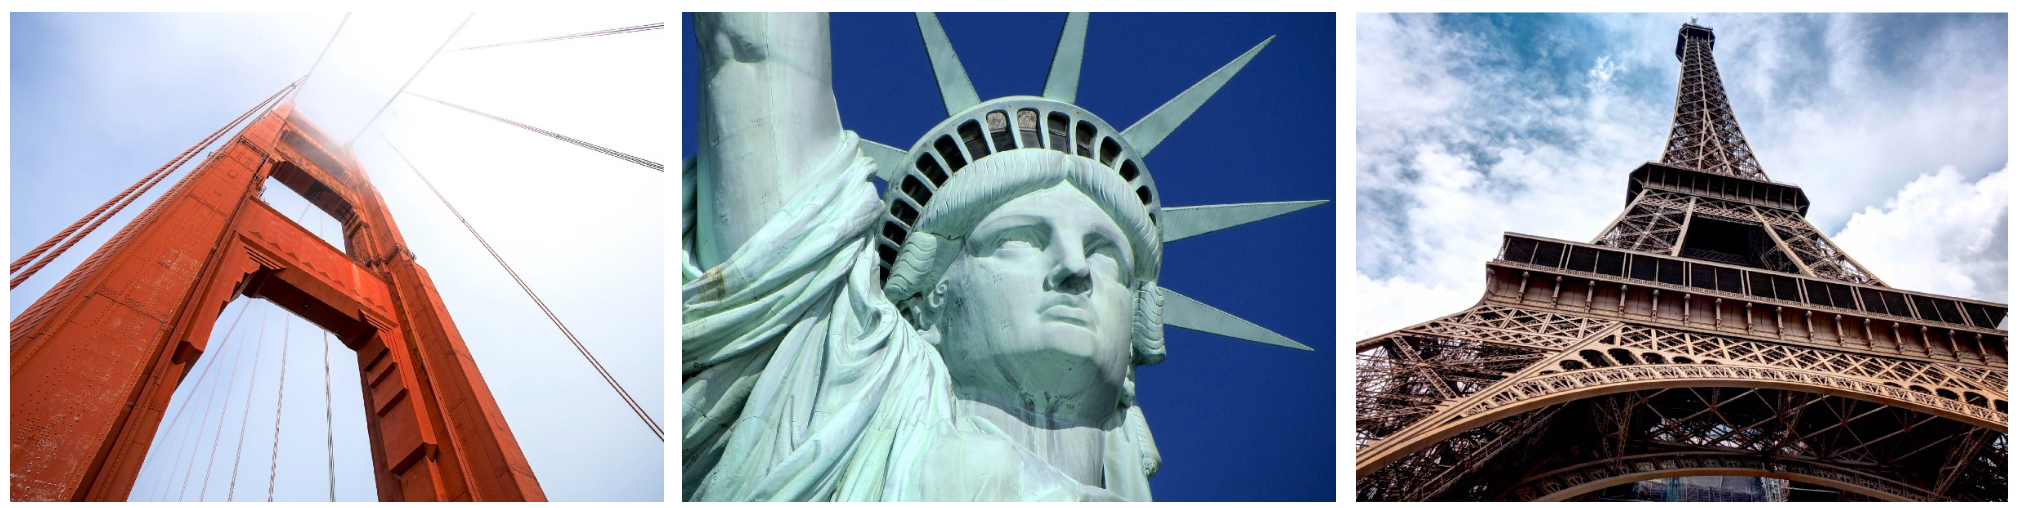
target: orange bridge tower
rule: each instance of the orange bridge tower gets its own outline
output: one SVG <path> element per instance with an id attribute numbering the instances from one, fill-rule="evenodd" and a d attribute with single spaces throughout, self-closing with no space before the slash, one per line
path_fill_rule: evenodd
<path id="1" fill-rule="evenodd" d="M 414 260 L 383 200 L 348 148 L 333 142 L 285 103 L 267 112 L 184 177 L 12 322 L 10 361 L 12 501 L 121 501 L 128 496 L 174 391 L 206 349 L 212 328 L 227 303 L 241 296 L 263 298 L 328 330 L 357 355 L 379 499 L 387 501 L 544 501 L 544 494 L 426 271 Z M 344 249 L 331 246 L 258 198 L 270 176 L 343 224 Z"/>

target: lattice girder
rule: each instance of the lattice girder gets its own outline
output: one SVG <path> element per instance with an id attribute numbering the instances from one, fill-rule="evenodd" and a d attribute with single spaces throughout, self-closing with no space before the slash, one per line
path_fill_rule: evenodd
<path id="1" fill-rule="evenodd" d="M 1609 485 L 1654 478 L 1701 475 L 1768 476 L 1832 485 L 1879 497 L 1901 500 L 1985 500 L 2001 498 L 2002 491 L 1975 485 L 1949 495 L 1938 494 L 1943 483 L 1959 484 L 1958 479 L 2000 475 L 2004 451 L 1990 443 L 2000 443 L 2003 433 L 1907 409 L 1848 398 L 1785 390 L 1738 387 L 1689 387 L 1626 392 L 1553 405 L 1512 419 L 1523 422 L 1547 414 L 1550 427 L 1532 434 L 1521 446 L 1546 453 L 1475 457 L 1465 462 L 1467 490 L 1438 492 L 1406 491 L 1415 497 L 1379 497 L 1362 490 L 1361 499 L 1406 500 L 1558 500 Z M 1413 454 L 1369 478 L 1429 478 L 1447 471 L 1412 467 L 1422 459 Z M 1754 462 L 1739 464 L 1644 462 L 1650 456 L 1673 458 L 1682 455 L 1704 457 L 1750 457 Z M 1802 475 L 1786 476 L 1789 467 L 1821 468 Z M 1466 432 L 1455 439 L 1468 442 L 1474 433 Z"/>
<path id="2" fill-rule="evenodd" d="M 2008 334 L 1991 326 L 2004 316 L 2004 305 L 1874 287 L 1865 287 L 1681 258 L 1508 233 L 1500 257 L 1488 263 L 1489 282 L 1484 302 L 1720 334 L 1901 357 L 1919 358 L 2003 369 L 2008 351 Z"/>
<path id="3" fill-rule="evenodd" d="M 1683 255 L 1682 243 L 1688 234 L 1690 219 L 1700 216 L 1757 228 L 1774 242 L 1770 247 L 1759 249 L 1755 255 L 1727 259 L 1700 253 L 1690 255 L 1723 263 L 1750 266 L 1865 285 L 1886 286 L 1881 280 L 1853 260 L 1798 214 L 1784 210 L 1671 191 L 1648 189 L 1641 192 L 1619 217 L 1591 241 L 1598 245 L 1668 255 Z"/>
<path id="4" fill-rule="evenodd" d="M 1834 279 L 1857 284 L 1889 287 L 1849 256 L 1810 223 L 1798 215 L 1780 210 L 1761 208 L 1757 210 L 1763 221 L 1771 225 L 1768 230 L 1781 241 L 1802 263 L 1813 271 L 1815 276 Z"/>
<path id="5" fill-rule="evenodd" d="M 1615 329 L 1617 325 L 1606 320 L 1506 306 L 1485 305 L 1359 342 L 1356 346 L 1356 419 L 1360 446 L 1381 439 L 1512 375 L 1541 363 L 1564 350 Z"/>
<path id="6" fill-rule="evenodd" d="M 1357 446 L 1361 449 L 1359 496 L 1369 499 L 1430 499 L 1508 448 L 1511 442 L 1536 430 L 1531 424 L 1544 409 L 1625 394 L 1724 387 L 1806 394 L 1810 404 L 1861 404 L 1866 414 L 1837 416 L 1850 421 L 1881 413 L 2002 432 L 2008 421 L 2002 374 L 1990 368 L 1913 360 L 1627 323 L 1595 317 L 1490 303 L 1360 343 Z M 1734 435 L 1706 444 L 1756 452 L 1765 447 L 1790 457 L 1815 448 L 1802 434 L 1779 428 L 1780 441 Z M 1757 419 L 1740 423 L 1721 421 L 1674 427 L 1669 444 L 1690 444 L 1689 438 L 1719 425 L 1742 434 L 1762 432 L 1770 422 Z M 1850 455 L 1811 458 L 1839 466 L 1868 465 L 1876 459 L 1866 445 Z M 1436 354 L 1401 363 L 1399 351 L 1413 351 L 1427 343 Z M 1456 388 L 1449 392 L 1426 391 L 1431 379 Z M 1622 454 L 1629 441 L 1621 438 L 1608 444 Z M 1633 446 L 1661 440 L 1640 437 Z M 1877 436 L 1874 443 L 1897 436 Z"/>
<path id="7" fill-rule="evenodd" d="M 1671 253 L 1680 242 L 1685 220 L 1690 206 L 1690 198 L 1676 193 L 1649 190 L 1641 193 L 1612 224 L 1606 227 L 1593 242 L 1602 245 L 1639 251 L 1663 254 Z"/>
<path id="8" fill-rule="evenodd" d="M 1936 389 L 1950 389 L 1963 399 L 1973 391 L 1987 397 L 1986 408 L 1993 401 L 2001 401 L 2005 391 L 2001 374 L 1996 370 L 1975 366 L 1938 364 L 1930 362 L 1831 350 L 1712 334 L 1704 334 L 1652 327 L 1628 325 L 1619 336 L 1618 345 L 1679 355 L 1697 359 L 1712 359 L 1727 363 L 1746 363 L 1797 370 L 1808 370 L 1874 379 L 1893 387 L 1932 393 Z"/>
<path id="9" fill-rule="evenodd" d="M 1763 181 L 1768 179 L 1744 138 L 1726 95 L 1711 52 L 1714 38 L 1706 28 L 1692 26 L 1695 30 L 1685 27 L 1677 51 L 1682 67 L 1673 124 L 1661 162 L 1714 173 L 1731 175 Z"/>

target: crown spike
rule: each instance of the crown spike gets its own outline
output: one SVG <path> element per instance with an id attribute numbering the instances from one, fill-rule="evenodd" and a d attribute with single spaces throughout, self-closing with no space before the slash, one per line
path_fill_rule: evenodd
<path id="1" fill-rule="evenodd" d="M 922 12 L 916 14 L 918 25 L 931 62 L 941 97 L 945 104 L 948 117 L 977 104 L 980 100 L 949 40 L 934 13 Z"/>
<path id="2" fill-rule="evenodd" d="M 1309 201 L 1269 202 L 1162 208 L 1163 242 L 1167 243 L 1186 238 L 1242 225 L 1327 203 L 1327 199 Z"/>
<path id="3" fill-rule="evenodd" d="M 1163 309 L 1164 324 L 1239 339 L 1306 351 L 1313 351 L 1309 347 L 1260 326 L 1167 289 L 1158 287 L 1158 291 L 1164 296 Z"/>
<path id="4" fill-rule="evenodd" d="M 1068 103 L 1074 102 L 1079 79 L 1089 14 L 1082 12 L 1068 14 L 1056 48 L 1042 97 Z"/>
<path id="5" fill-rule="evenodd" d="M 1136 150 L 1138 156 L 1146 156 L 1237 73 L 1260 51 L 1275 38 L 1271 36 L 1228 64 L 1216 71 L 1126 129 L 1122 134 L 1126 142 Z"/>

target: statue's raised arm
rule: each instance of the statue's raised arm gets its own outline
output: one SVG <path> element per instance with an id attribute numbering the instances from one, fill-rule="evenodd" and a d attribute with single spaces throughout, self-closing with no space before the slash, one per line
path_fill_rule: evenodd
<path id="1" fill-rule="evenodd" d="M 844 138 L 833 91 L 827 15 L 823 13 L 695 13 L 694 26 L 701 62 L 699 139 L 695 168 L 695 259 L 700 268 L 715 266 L 735 251 L 810 180 L 811 173 L 831 155 Z"/>

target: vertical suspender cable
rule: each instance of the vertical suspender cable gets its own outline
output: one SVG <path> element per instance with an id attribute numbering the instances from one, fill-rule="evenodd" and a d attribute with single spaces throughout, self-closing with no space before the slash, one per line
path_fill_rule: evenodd
<path id="1" fill-rule="evenodd" d="M 199 503 L 207 498 L 207 490 L 215 464 L 218 445 L 221 439 L 221 433 L 225 425 L 225 419 L 228 415 L 229 400 L 235 386 L 237 366 L 243 363 L 244 348 L 242 339 L 238 344 L 236 358 L 233 362 L 231 378 L 222 397 L 225 397 L 224 407 L 220 415 L 219 425 L 213 438 L 210 456 L 206 463 L 206 473 L 199 494 Z M 262 320 L 267 313 L 267 307 L 262 307 Z M 253 302 L 247 301 L 246 306 L 251 306 Z"/>
<path id="2" fill-rule="evenodd" d="M 288 91 L 296 88 L 302 82 L 297 80 L 203 139 L 155 171 L 150 173 L 123 192 L 72 225 L 14 261 L 10 265 L 10 273 L 20 271 L 10 279 L 10 289 L 16 287 L 66 251 L 159 183 L 198 153 L 257 111 Z M 37 256 L 48 250 L 50 245 L 66 237 L 65 241 L 51 252 L 37 260 Z M 31 260 L 36 260 L 24 270 L 20 267 Z M 78 228 L 88 220 L 92 221 L 79 232 Z"/>
<path id="3" fill-rule="evenodd" d="M 324 363 L 326 433 L 329 470 L 329 493 L 331 502 L 336 501 L 336 466 L 334 458 L 333 429 L 333 407 L 331 397 L 330 366 L 329 359 L 329 334 L 325 329 L 324 334 Z"/>
<path id="4" fill-rule="evenodd" d="M 260 328 L 261 328 L 260 340 L 254 354 L 254 365 L 251 378 L 243 407 L 237 447 L 235 453 L 234 464 L 226 502 L 232 501 L 235 496 L 235 487 L 241 461 L 246 427 L 249 420 L 250 402 L 256 386 L 258 368 L 261 363 L 266 325 L 266 318 L 270 311 L 263 309 Z"/>
<path id="5" fill-rule="evenodd" d="M 381 139 L 385 141 L 403 161 L 444 204 L 458 219 L 533 301 L 560 330 L 563 334 L 647 426 L 652 433 L 663 441 L 663 429 L 650 416 L 574 335 L 488 243 L 424 176 L 388 139 L 381 135 Z"/>
<path id="6" fill-rule="evenodd" d="M 165 457 L 169 468 L 167 475 L 163 480 L 159 496 L 164 500 L 173 483 L 175 472 L 182 469 L 180 462 L 183 452 L 193 445 L 200 445 L 200 434 L 207 421 L 208 409 L 200 411 L 184 411 L 190 407 L 197 404 L 200 400 L 207 401 L 212 399 L 206 396 L 214 392 L 214 385 L 206 386 L 205 383 L 217 362 L 213 360 L 205 364 L 196 382 L 191 385 L 183 404 L 177 408 L 178 416 L 184 412 L 194 417 L 200 417 L 195 429 L 185 432 L 187 438 L 177 439 L 179 449 L 173 454 Z M 219 343 L 217 349 L 221 351 L 235 330 L 238 320 L 242 318 L 246 309 L 241 306 L 241 311 L 234 320 L 233 326 Z M 192 469 L 195 450 L 190 451 Z"/>
<path id="7" fill-rule="evenodd" d="M 199 374 L 189 393 L 194 397 L 197 393 L 197 389 L 207 379 L 212 367 L 216 362 L 208 362 Z M 175 469 L 175 462 L 168 462 L 169 469 L 162 481 L 162 488 L 159 495 L 164 501 Z M 225 336 L 220 342 L 220 347 L 233 335 L 246 311 L 246 307 L 242 306 Z M 181 416 L 189 406 L 195 402 L 194 400 L 185 400 L 183 404 L 178 406 L 175 414 L 168 418 L 172 425 L 175 421 L 180 421 Z M 169 456 L 171 461 L 176 457 L 180 457 L 187 444 L 187 440 L 178 440 L 178 449 L 175 454 Z"/>
<path id="8" fill-rule="evenodd" d="M 283 333 L 283 350 L 281 356 L 281 367 L 279 383 L 276 393 L 276 412 L 274 428 L 274 443 L 270 460 L 269 491 L 267 501 L 273 502 L 278 469 L 277 457 L 280 443 L 281 417 L 285 398 L 284 394 L 287 365 L 287 353 L 289 349 L 289 338 L 291 327 L 291 318 L 284 322 Z"/>
<path id="9" fill-rule="evenodd" d="M 195 438 L 196 450 L 192 450 L 189 459 L 189 464 L 177 497 L 178 502 L 185 498 L 189 480 L 193 478 L 194 468 L 194 463 L 201 448 L 201 430 L 209 424 L 210 409 L 218 398 L 228 398 L 228 393 L 224 395 L 214 395 L 218 384 L 213 382 L 205 399 L 204 408 L 199 415 L 200 419 Z M 220 354 L 227 344 L 220 342 L 217 349 Z M 207 364 L 214 365 L 221 362 L 217 359 L 210 359 Z M 219 430 L 223 424 L 223 416 L 219 414 Z M 213 439 L 212 448 L 216 445 Z M 231 338 L 227 335 L 226 339 Z"/>
<path id="10" fill-rule="evenodd" d="M 334 458 L 333 429 L 333 408 L 331 384 L 329 332 L 325 329 L 323 335 L 323 351 L 325 399 L 326 433 L 329 471 L 330 502 L 336 501 L 336 466 Z M 318 234 L 323 232 L 322 221 L 318 221 Z"/>
<path id="11" fill-rule="evenodd" d="M 189 431 L 180 419 L 181 407 L 191 403 L 184 399 L 178 407 L 175 417 L 165 418 L 164 426 L 168 429 L 162 439 L 156 439 L 155 445 L 164 446 L 172 442 L 178 447 L 175 453 L 165 457 L 179 457 L 186 444 L 185 437 Z M 172 478 L 175 465 L 171 460 L 165 459 L 144 462 L 142 474 L 146 476 L 149 471 L 155 473 L 147 476 L 150 482 L 146 491 L 152 492 L 159 491 L 158 497 L 165 496 L 165 486 L 168 482 L 167 478 Z M 136 480 L 136 487 L 133 492 L 141 491 Z M 132 493 L 129 493 L 129 501 L 135 500 Z M 157 485 L 163 486 L 156 490 Z M 150 446 L 150 452 L 154 450 Z"/>
<path id="12" fill-rule="evenodd" d="M 168 501 L 167 493 L 175 491 L 174 487 L 178 485 L 175 474 L 179 474 L 187 468 L 183 466 L 183 457 L 188 456 L 193 457 L 197 448 L 200 447 L 200 433 L 203 427 L 204 420 L 199 420 L 195 423 L 185 424 L 195 427 L 188 431 L 176 454 L 164 458 L 170 460 L 172 464 L 169 474 L 162 487 L 161 500 Z M 204 386 L 199 383 L 191 388 L 189 405 L 200 404 L 199 398 L 206 394 L 196 391 Z M 191 418 L 200 418 L 207 415 L 197 411 L 190 411 Z M 187 449 L 189 452 L 186 456 L 182 451 Z M 180 485 L 186 485 L 186 479 Z M 188 474 L 183 474 L 184 479 Z"/>

